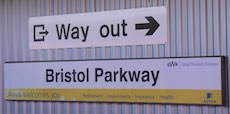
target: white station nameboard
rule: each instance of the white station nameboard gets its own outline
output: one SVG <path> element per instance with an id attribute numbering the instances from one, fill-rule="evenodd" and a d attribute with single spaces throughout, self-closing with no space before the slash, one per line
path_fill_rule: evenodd
<path id="1" fill-rule="evenodd" d="M 30 49 L 42 49 L 65 48 L 90 47 L 111 46 L 133 45 L 154 44 L 165 44 L 167 40 L 167 10 L 165 6 L 158 7 L 153 7 L 132 9 L 120 10 L 99 12 L 87 13 L 74 14 L 62 15 L 49 16 L 37 17 L 31 17 L 29 20 L 29 45 Z"/>
<path id="2" fill-rule="evenodd" d="M 178 58 L 156 59 L 135 59 L 113 60 L 73 61 L 36 62 L 5 63 L 4 68 L 5 86 L 5 99 L 10 100 L 27 100 L 60 101 L 83 101 L 116 102 L 134 102 L 157 103 L 193 104 L 221 105 L 223 96 L 222 95 L 222 71 L 224 67 L 223 63 L 224 57 L 203 57 L 199 58 Z"/>

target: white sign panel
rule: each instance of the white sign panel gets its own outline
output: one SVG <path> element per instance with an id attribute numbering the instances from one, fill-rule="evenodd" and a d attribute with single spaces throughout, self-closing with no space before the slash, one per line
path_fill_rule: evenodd
<path id="1" fill-rule="evenodd" d="M 114 60 L 79 61 L 49 62 L 10 63 L 5 63 L 5 93 L 6 99 L 13 100 L 69 100 L 86 101 L 135 102 L 175 103 L 198 104 L 213 104 L 218 105 L 222 104 L 222 72 L 223 64 L 222 66 L 223 58 L 221 57 L 209 57 L 205 58 L 180 58 L 158 59 L 136 59 Z M 50 97 L 44 97 L 40 96 L 36 97 L 27 97 L 27 94 L 38 94 L 36 93 L 46 94 Z M 110 94 L 120 96 L 127 96 L 124 98 L 117 97 L 120 99 L 111 98 Z M 56 98 L 51 97 L 54 93 L 60 95 Z M 90 97 L 82 97 L 85 95 L 93 95 Z M 92 97 L 98 95 L 102 96 L 104 97 Z"/>
<path id="2" fill-rule="evenodd" d="M 158 7 L 154 7 L 135 9 L 120 10 L 99 12 L 87 13 L 78 14 L 58 15 L 54 16 L 34 17 L 29 18 L 29 47 L 32 49 L 41 49 L 64 48 L 91 47 L 106 46 L 112 46 L 133 45 L 156 44 L 162 44 L 166 43 L 167 39 L 167 12 L 166 7 L 162 6 Z"/>

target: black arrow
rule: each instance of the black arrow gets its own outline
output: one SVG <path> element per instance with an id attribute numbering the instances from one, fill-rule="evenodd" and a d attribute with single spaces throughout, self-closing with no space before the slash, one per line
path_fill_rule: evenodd
<path id="1" fill-rule="evenodd" d="M 49 32 L 47 30 L 44 32 L 39 32 L 39 34 L 43 34 L 47 35 Z"/>
<path id="2" fill-rule="evenodd" d="M 136 24 L 136 30 L 143 29 L 149 29 L 149 31 L 145 34 L 148 35 L 152 35 L 157 29 L 160 25 L 159 24 L 152 16 L 148 16 L 150 17 L 144 17 L 150 22 L 148 23 L 144 23 Z"/>

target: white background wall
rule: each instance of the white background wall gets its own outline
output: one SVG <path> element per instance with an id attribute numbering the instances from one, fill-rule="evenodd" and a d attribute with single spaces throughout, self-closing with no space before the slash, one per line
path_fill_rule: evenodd
<path id="1" fill-rule="evenodd" d="M 230 0 L 0 0 L 0 82 L 1 80 L 0 89 L 1 92 L 0 97 L 0 112 L 4 114 L 76 114 L 80 113 L 93 114 L 140 114 L 196 114 L 229 114 L 229 93 L 227 96 L 227 106 L 213 106 L 191 105 L 150 104 L 109 103 L 66 102 L 45 102 L 23 101 L 4 101 L 4 85 L 3 64 L 7 61 L 25 61 L 60 60 L 72 60 L 95 59 L 127 58 L 166 57 L 208 56 L 223 55 L 229 58 L 230 54 Z M 34 16 L 41 16 L 67 14 L 102 11 L 135 8 L 157 6 L 161 6 L 163 5 L 168 7 L 169 37 L 168 43 L 164 45 L 146 45 L 126 46 L 86 48 L 62 49 L 36 50 L 30 50 L 28 47 L 28 18 Z M 229 89 L 229 83 L 228 86 L 224 88 L 228 94 Z"/>

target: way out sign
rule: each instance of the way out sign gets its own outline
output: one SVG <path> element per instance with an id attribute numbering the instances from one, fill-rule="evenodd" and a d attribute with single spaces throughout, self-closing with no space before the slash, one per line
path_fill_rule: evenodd
<path id="1" fill-rule="evenodd" d="M 160 44 L 167 43 L 167 12 L 166 7 L 162 6 L 160 7 L 154 7 L 134 9 L 120 10 L 99 12 L 87 13 L 76 14 L 62 15 L 51 16 L 39 17 L 33 17 L 29 19 L 29 47 L 32 49 L 43 49 L 66 48 L 89 47 L 111 46 L 134 45 Z"/>

